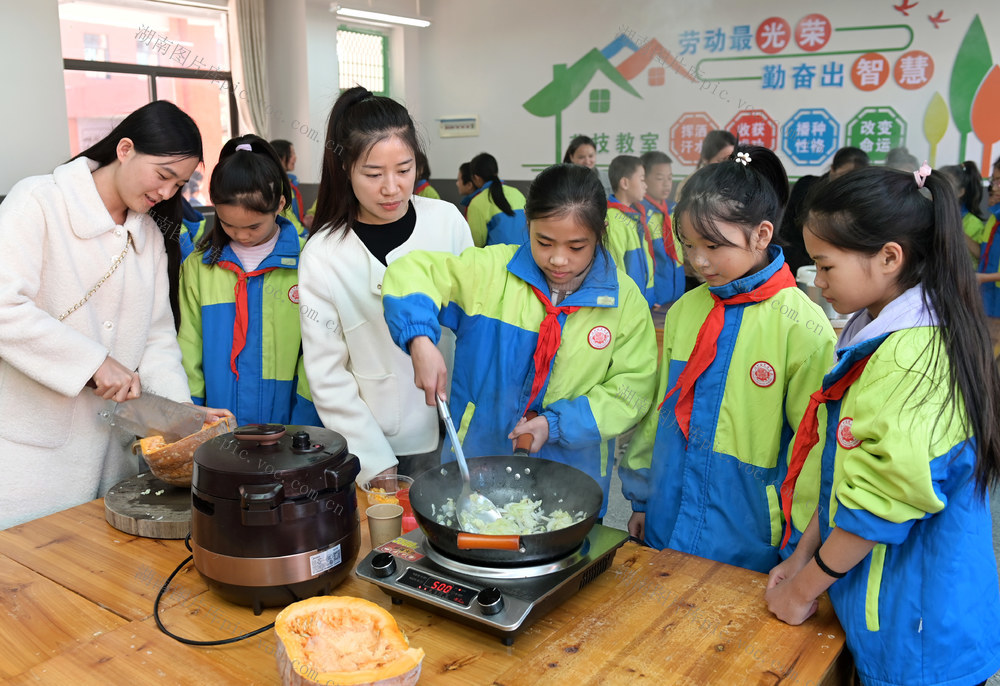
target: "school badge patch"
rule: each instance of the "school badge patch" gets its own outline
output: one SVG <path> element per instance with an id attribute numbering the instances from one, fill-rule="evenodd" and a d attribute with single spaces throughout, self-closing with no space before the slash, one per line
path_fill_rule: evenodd
<path id="1" fill-rule="evenodd" d="M 600 350 L 605 348 L 610 344 L 612 337 L 610 330 L 604 326 L 596 326 L 591 329 L 588 335 L 588 342 L 592 348 Z"/>
<path id="2" fill-rule="evenodd" d="M 288 292 L 288 299 L 294 304 L 299 304 L 299 296 L 298 285 L 296 284 L 291 287 Z"/>
<path id="3" fill-rule="evenodd" d="M 855 438 L 851 430 L 853 422 L 853 418 L 846 417 L 839 422 L 836 434 L 838 444 L 845 449 L 852 449 L 860 445 L 861 441 Z"/>
<path id="4" fill-rule="evenodd" d="M 750 377 L 753 383 L 758 386 L 764 388 L 771 386 L 774 382 L 776 378 L 776 374 L 772 365 L 765 361 L 759 361 L 752 365 L 750 372 Z"/>

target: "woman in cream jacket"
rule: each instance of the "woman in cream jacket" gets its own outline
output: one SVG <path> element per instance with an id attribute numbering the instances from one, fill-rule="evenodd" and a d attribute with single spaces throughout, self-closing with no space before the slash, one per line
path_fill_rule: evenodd
<path id="1" fill-rule="evenodd" d="M 436 449 L 440 437 L 435 409 L 426 405 L 423 392 L 415 387 L 411 359 L 392 342 L 381 308 L 382 280 L 387 264 L 412 250 L 431 250 L 458 253 L 472 245 L 471 233 L 460 212 L 451 203 L 413 195 L 416 150 L 420 150 L 410 115 L 402 105 L 358 87 L 342 93 L 331 113 L 313 234 L 303 248 L 299 268 L 300 315 L 305 367 L 312 398 L 324 425 L 346 437 L 349 450 L 360 458 L 359 484 L 382 472 L 395 470 L 400 456 L 414 456 Z M 420 471 L 420 466 L 403 461 L 404 471 Z M 446 360 L 451 358 L 445 341 Z"/>
<path id="2" fill-rule="evenodd" d="M 132 438 L 112 429 L 97 412 L 140 394 L 141 387 L 180 402 L 190 402 L 168 295 L 167 257 L 162 234 L 148 212 L 155 206 L 160 216 L 168 217 L 174 197 L 201 160 L 201 138 L 192 119 L 168 102 L 154 102 L 129 115 L 108 137 L 49 175 L 27 178 L 15 185 L 0 207 L 0 461 L 5 483 L 0 492 L 0 529 L 97 498 L 121 478 L 138 472 L 138 464 L 125 448 Z M 95 390 L 84 387 L 92 380 Z"/>

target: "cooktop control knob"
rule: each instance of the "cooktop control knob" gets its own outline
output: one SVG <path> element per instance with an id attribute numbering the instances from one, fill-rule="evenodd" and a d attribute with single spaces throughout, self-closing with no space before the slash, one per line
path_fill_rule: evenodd
<path id="1" fill-rule="evenodd" d="M 502 593 L 497 587 L 490 587 L 480 591 L 477 598 L 477 602 L 482 613 L 487 616 L 497 614 L 503 610 L 504 604 Z"/>
<path id="2" fill-rule="evenodd" d="M 308 433 L 304 431 L 299 431 L 292 435 L 292 449 L 304 450 L 311 447 L 310 437 Z"/>
<path id="3" fill-rule="evenodd" d="M 374 575 L 379 578 L 385 578 L 394 574 L 396 570 L 396 564 L 393 556 L 388 553 L 379 553 L 373 557 L 371 563 Z"/>

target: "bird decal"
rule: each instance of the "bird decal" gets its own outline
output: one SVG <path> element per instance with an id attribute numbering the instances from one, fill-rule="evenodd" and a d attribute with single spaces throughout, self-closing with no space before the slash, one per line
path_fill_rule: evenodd
<path id="1" fill-rule="evenodd" d="M 940 28 L 940 24 L 951 20 L 943 17 L 944 10 L 940 10 L 936 15 L 928 15 L 929 19 L 934 26 L 935 29 Z"/>
<path id="2" fill-rule="evenodd" d="M 898 5 L 893 5 L 894 9 L 900 12 L 905 16 L 909 16 L 908 10 L 912 9 L 918 5 L 918 2 L 909 3 L 909 0 L 903 0 L 902 4 Z"/>

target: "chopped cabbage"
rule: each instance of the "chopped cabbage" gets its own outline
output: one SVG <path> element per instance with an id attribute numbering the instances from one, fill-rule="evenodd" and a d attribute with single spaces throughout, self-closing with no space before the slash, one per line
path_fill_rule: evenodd
<path id="1" fill-rule="evenodd" d="M 534 501 L 527 497 L 519 501 L 509 503 L 499 508 L 502 518 L 488 523 L 475 514 L 488 511 L 490 506 L 484 504 L 485 500 L 473 498 L 476 507 L 458 514 L 454 498 L 448 498 L 434 519 L 440 524 L 454 528 L 458 518 L 458 528 L 469 533 L 478 533 L 494 535 L 523 535 L 550 532 L 568 527 L 585 519 L 587 514 L 581 510 L 572 515 L 562 509 L 553 510 L 548 516 L 543 512 L 541 500 Z"/>

